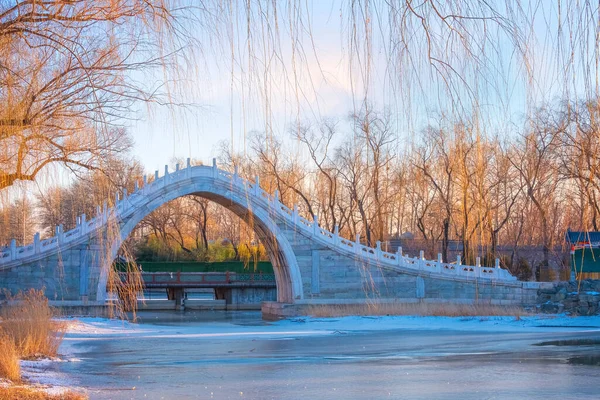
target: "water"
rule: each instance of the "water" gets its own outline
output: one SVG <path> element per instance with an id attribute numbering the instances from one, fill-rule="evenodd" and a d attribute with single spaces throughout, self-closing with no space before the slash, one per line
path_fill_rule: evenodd
<path id="1" fill-rule="evenodd" d="M 468 331 L 400 329 L 377 331 L 333 331 L 326 334 L 306 335 L 282 332 L 277 335 L 220 335 L 219 332 L 252 330 L 267 333 L 273 327 L 260 319 L 260 313 L 142 313 L 140 327 L 149 329 L 153 334 L 140 335 L 127 333 L 89 338 L 70 335 L 65 342 L 65 349 L 76 354 L 80 362 L 58 364 L 60 371 L 74 376 L 78 385 L 88 388 L 91 399 L 381 399 L 385 398 L 402 399 L 597 399 L 600 380 L 600 334 L 596 332 L 551 332 L 505 333 Z"/>

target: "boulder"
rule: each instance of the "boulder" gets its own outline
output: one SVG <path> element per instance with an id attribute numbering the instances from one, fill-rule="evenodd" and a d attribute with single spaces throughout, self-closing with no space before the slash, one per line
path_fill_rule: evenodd
<path id="1" fill-rule="evenodd" d="M 567 294 L 568 294 L 567 290 L 565 287 L 561 287 L 558 291 L 553 297 L 554 302 L 555 301 L 559 301 L 559 302 L 567 298 Z"/>
<path id="2" fill-rule="evenodd" d="M 553 287 L 549 288 L 539 288 L 537 292 L 538 296 L 549 295 L 551 296 L 557 293 L 558 289 L 557 285 Z"/>
<path id="3" fill-rule="evenodd" d="M 558 313 L 559 308 L 559 304 L 558 303 L 554 303 L 550 301 L 548 301 L 540 305 L 540 312 L 550 314 L 554 314 Z"/>
<path id="4" fill-rule="evenodd" d="M 580 305 L 576 310 L 577 314 L 584 316 L 590 315 L 589 313 L 590 309 L 586 306 L 588 305 Z"/>

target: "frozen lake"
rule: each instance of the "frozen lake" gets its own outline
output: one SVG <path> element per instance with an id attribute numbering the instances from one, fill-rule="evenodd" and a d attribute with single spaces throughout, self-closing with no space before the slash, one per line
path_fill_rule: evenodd
<path id="1" fill-rule="evenodd" d="M 67 336 L 60 351 L 74 362 L 55 363 L 50 368 L 76 385 L 86 388 L 91 399 L 381 399 L 385 398 L 402 399 L 597 399 L 600 380 L 600 318 L 523 319 L 517 322 L 514 318 L 356 317 L 336 319 L 297 319 L 272 323 L 262 321 L 258 312 L 184 313 L 140 313 L 140 324 L 84 318 Z"/>

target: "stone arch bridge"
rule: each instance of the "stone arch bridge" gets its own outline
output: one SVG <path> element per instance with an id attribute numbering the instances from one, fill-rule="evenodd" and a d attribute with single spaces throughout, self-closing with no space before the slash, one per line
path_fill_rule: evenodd
<path id="1" fill-rule="evenodd" d="M 43 288 L 51 300 L 86 300 L 105 301 L 108 271 L 122 243 L 143 218 L 162 205 L 181 196 L 196 194 L 224 206 L 249 223 L 265 246 L 275 271 L 278 302 L 262 307 L 274 307 L 273 312 L 278 313 L 285 307 L 316 303 L 351 303 L 367 301 L 382 302 L 394 301 L 413 302 L 417 301 L 504 304 L 534 304 L 539 284 L 519 281 L 496 263 L 495 268 L 461 265 L 460 260 L 455 263 L 446 263 L 441 260 L 425 260 L 423 256 L 412 258 L 402 254 L 401 248 L 397 253 L 384 252 L 379 245 L 373 248 L 361 244 L 358 238 L 352 240 L 339 236 L 337 228 L 332 233 L 319 226 L 315 217 L 312 221 L 299 215 L 296 207 L 290 209 L 280 202 L 276 192 L 273 196 L 261 189 L 258 180 L 250 182 L 233 173 L 218 169 L 214 160 L 212 166 L 191 166 L 188 158 L 186 167 L 169 172 L 167 166 L 162 177 L 157 171 L 151 184 L 146 182 L 132 193 L 117 194 L 114 208 L 98 207 L 96 216 L 88 220 L 85 214 L 78 217 L 76 228 L 66 232 L 58 226 L 53 237 L 41 241 L 39 233 L 34 236 L 33 243 L 18 248 L 14 239 L 9 247 L 0 249 L 0 287 L 14 291 L 32 288 Z"/>

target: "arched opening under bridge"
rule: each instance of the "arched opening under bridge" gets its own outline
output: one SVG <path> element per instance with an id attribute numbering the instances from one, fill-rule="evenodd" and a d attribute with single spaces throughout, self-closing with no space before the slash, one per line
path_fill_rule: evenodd
<path id="1" fill-rule="evenodd" d="M 280 229 L 272 215 L 272 211 L 247 189 L 241 185 L 234 185 L 215 180 L 210 177 L 201 175 L 187 178 L 183 182 L 179 180 L 167 183 L 158 190 L 154 190 L 146 195 L 142 195 L 140 199 L 130 206 L 131 210 L 119 223 L 119 232 L 111 247 L 110 258 L 103 264 L 98 286 L 98 293 L 106 298 L 108 271 L 124 241 L 128 238 L 135 228 L 144 218 L 163 205 L 178 198 L 190 195 L 194 195 L 211 201 L 229 210 L 249 225 L 253 230 L 257 238 L 264 246 L 269 260 L 272 264 L 277 288 L 277 301 L 283 303 L 290 303 L 303 298 L 302 281 L 295 254 L 290 244 Z"/>

